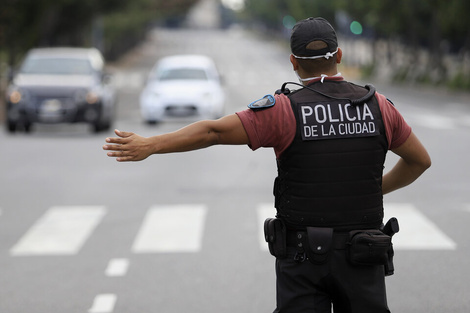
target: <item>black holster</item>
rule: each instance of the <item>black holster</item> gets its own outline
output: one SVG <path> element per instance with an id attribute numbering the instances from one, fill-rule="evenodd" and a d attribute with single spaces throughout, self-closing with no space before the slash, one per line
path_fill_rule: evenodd
<path id="1" fill-rule="evenodd" d="M 264 223 L 264 231 L 265 239 L 268 244 L 269 252 L 277 258 L 281 259 L 285 258 L 287 253 L 286 234 L 286 228 L 284 223 L 281 219 L 273 218 L 267 218 Z"/>
<path id="2" fill-rule="evenodd" d="M 392 275 L 394 270 L 393 265 L 393 256 L 394 254 L 391 236 L 384 234 L 381 230 L 371 229 L 369 230 L 357 230 L 349 232 L 348 253 L 348 257 L 350 262 L 355 265 L 361 265 L 365 266 L 370 265 L 383 265 L 385 268 L 385 275 Z"/>

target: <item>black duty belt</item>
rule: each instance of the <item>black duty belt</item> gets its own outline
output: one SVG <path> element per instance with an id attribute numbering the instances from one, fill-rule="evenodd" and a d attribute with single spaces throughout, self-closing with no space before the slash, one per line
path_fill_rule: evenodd
<path id="1" fill-rule="evenodd" d="M 307 232 L 305 231 L 292 231 L 288 230 L 286 234 L 286 243 L 288 247 L 296 247 L 297 249 L 299 242 L 303 242 L 302 238 L 307 238 Z M 349 233 L 347 232 L 334 232 L 333 235 L 333 240 L 332 244 L 333 249 L 339 250 L 343 250 L 346 249 L 348 241 L 349 241 Z"/>

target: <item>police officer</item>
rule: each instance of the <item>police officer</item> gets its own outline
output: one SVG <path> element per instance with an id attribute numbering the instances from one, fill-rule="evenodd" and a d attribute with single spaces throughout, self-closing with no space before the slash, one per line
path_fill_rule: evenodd
<path id="1" fill-rule="evenodd" d="M 277 294 L 277 307 L 274 312 L 332 312 L 345 312 L 372 313 L 389 312 L 385 290 L 384 266 L 375 264 L 358 265 L 351 261 L 350 251 L 351 233 L 362 230 L 377 230 L 383 222 L 383 195 L 412 183 L 431 165 L 430 157 L 423 146 L 391 102 L 375 91 L 373 86 L 361 87 L 345 81 L 337 69 L 342 57 L 342 50 L 338 46 L 336 32 L 324 18 L 310 18 L 296 23 L 291 36 L 291 52 L 290 61 L 301 82 L 301 88 L 291 92 L 285 84 L 275 95 L 266 96 L 250 104 L 248 109 L 216 120 L 199 121 L 175 132 L 146 138 L 131 132 L 115 131 L 117 137 L 107 139 L 103 149 L 108 151 L 107 155 L 121 162 L 145 160 L 150 155 L 194 150 L 219 144 L 248 145 L 253 150 L 263 147 L 272 147 L 277 155 L 278 173 L 274 188 L 277 217 L 271 226 L 279 234 L 277 242 L 270 242 L 270 251 L 276 256 Z M 386 174 L 382 175 L 384 160 L 389 149 L 400 157 L 396 165 Z"/>

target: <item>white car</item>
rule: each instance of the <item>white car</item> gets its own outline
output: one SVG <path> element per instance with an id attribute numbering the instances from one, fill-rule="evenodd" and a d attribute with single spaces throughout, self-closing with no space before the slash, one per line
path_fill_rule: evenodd
<path id="1" fill-rule="evenodd" d="M 149 76 L 145 87 L 140 96 L 140 102 L 141 114 L 144 120 L 148 123 L 155 123 L 163 120 L 169 117 L 182 117 L 193 116 L 203 118 L 215 119 L 224 115 L 224 107 L 225 97 L 221 82 L 220 76 L 213 60 L 206 56 L 200 55 L 176 55 L 162 58 L 153 68 Z"/>

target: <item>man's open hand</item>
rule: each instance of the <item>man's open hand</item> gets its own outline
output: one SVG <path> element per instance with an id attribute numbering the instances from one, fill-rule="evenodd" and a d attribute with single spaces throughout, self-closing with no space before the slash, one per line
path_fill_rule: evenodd
<path id="1" fill-rule="evenodd" d="M 103 150 L 107 150 L 110 151 L 106 154 L 110 157 L 115 157 L 118 162 L 136 161 L 140 161 L 146 159 L 151 153 L 151 151 L 147 138 L 143 137 L 131 132 L 127 132 L 115 130 L 115 134 L 119 137 L 109 137 L 105 139 L 108 144 L 103 146 Z"/>

